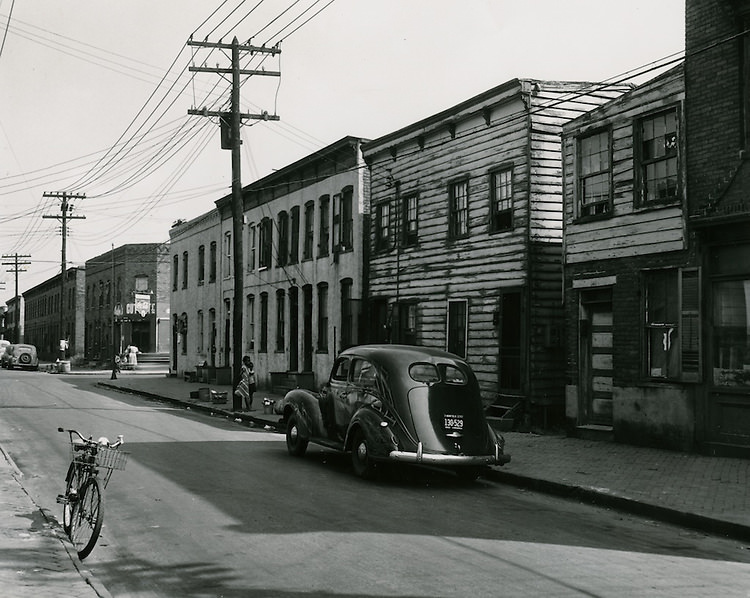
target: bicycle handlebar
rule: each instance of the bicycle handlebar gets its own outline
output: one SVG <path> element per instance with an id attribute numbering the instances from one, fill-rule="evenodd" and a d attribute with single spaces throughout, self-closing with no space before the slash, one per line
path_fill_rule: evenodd
<path id="1" fill-rule="evenodd" d="M 85 445 L 89 446 L 94 445 L 98 446 L 99 442 L 93 440 L 92 437 L 86 438 L 79 432 L 73 429 L 65 429 L 61 427 L 58 427 L 58 432 L 66 432 L 69 434 L 71 443 L 74 443 L 74 435 Z M 123 435 L 118 435 L 117 440 L 113 443 L 109 443 L 107 440 L 106 446 L 109 448 L 114 449 L 125 443 Z"/>

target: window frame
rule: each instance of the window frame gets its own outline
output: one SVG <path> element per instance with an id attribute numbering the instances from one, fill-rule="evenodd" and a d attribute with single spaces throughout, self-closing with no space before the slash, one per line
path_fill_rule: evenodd
<path id="1" fill-rule="evenodd" d="M 610 218 L 613 214 L 614 209 L 612 188 L 613 184 L 612 173 L 613 168 L 612 151 L 612 132 L 610 127 L 601 127 L 576 136 L 576 218 L 583 221 Z M 606 134 L 606 154 L 605 167 L 591 172 L 583 173 L 584 154 L 583 156 L 584 142 Z M 607 192 L 605 200 L 595 201 L 584 204 L 586 189 L 585 181 L 606 175 Z M 604 206 L 604 210 L 599 212 L 595 211 L 584 213 L 584 208 L 593 208 L 597 206 Z"/>
<path id="2" fill-rule="evenodd" d="M 457 355 L 462 358 L 466 359 L 468 352 L 469 307 L 469 302 L 467 298 L 454 299 L 448 298 L 446 305 L 446 351 Z M 456 323 L 452 318 L 452 313 L 451 306 L 463 305 L 463 330 L 462 338 L 456 338 L 454 331 L 458 331 Z M 460 347 L 463 346 L 463 351 L 453 349 Z M 459 345 L 454 344 L 458 341 Z"/>
<path id="3" fill-rule="evenodd" d="M 390 228 L 391 228 L 391 200 L 386 200 L 375 204 L 374 209 L 375 214 L 374 223 L 374 251 L 379 252 L 387 251 L 392 248 Z"/>
<path id="4" fill-rule="evenodd" d="M 404 247 L 412 247 L 418 245 L 419 219 L 419 193 L 415 191 L 402 195 L 401 202 L 402 202 L 401 209 L 402 216 L 401 221 L 401 242 Z"/>
<path id="5" fill-rule="evenodd" d="M 458 240 L 470 237 L 469 214 L 469 206 L 470 192 L 469 177 L 466 176 L 452 181 L 448 185 L 448 238 L 451 240 Z M 461 186 L 464 190 L 460 196 L 457 192 Z M 462 205 L 458 205 L 459 200 L 463 200 Z"/>
<path id="6" fill-rule="evenodd" d="M 681 141 L 681 134 L 683 130 L 681 123 L 681 111 L 679 102 L 638 116 L 633 122 L 634 158 L 634 171 L 636 188 L 634 193 L 635 207 L 641 209 L 656 208 L 680 203 L 682 184 L 680 172 L 682 160 Z M 674 134 L 674 153 L 650 158 L 644 158 L 644 123 L 674 112 L 675 129 Z M 667 173 L 667 178 L 675 177 L 674 195 L 669 197 L 652 199 L 647 199 L 648 178 L 645 171 L 647 167 L 662 163 L 666 163 L 672 159 L 676 160 L 674 173 Z"/>
<path id="7" fill-rule="evenodd" d="M 490 206 L 490 218 L 489 229 L 491 233 L 505 232 L 513 230 L 514 226 L 514 198 L 513 194 L 514 186 L 513 180 L 514 176 L 514 170 L 513 165 L 506 165 L 495 168 L 489 172 Z M 510 190 L 508 197 L 498 198 L 498 187 L 497 176 L 507 174 L 509 179 L 507 185 Z M 504 216 L 508 218 L 508 224 L 502 225 L 505 219 L 501 220 Z M 498 209 L 498 204 L 503 204 L 505 207 Z"/>

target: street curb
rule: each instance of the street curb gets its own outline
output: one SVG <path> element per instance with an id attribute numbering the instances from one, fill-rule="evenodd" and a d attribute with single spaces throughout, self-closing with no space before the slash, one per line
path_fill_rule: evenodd
<path id="1" fill-rule="evenodd" d="M 98 381 L 97 386 L 113 390 L 145 397 L 154 400 L 162 401 L 212 415 L 218 415 L 226 417 L 229 419 L 240 419 L 244 422 L 253 424 L 261 427 L 270 426 L 274 431 L 278 431 L 278 426 L 271 424 L 266 420 L 251 415 L 247 413 L 233 412 L 225 409 L 208 406 L 181 399 L 178 399 L 141 390 L 133 389 L 101 381 Z"/>
<path id="2" fill-rule="evenodd" d="M 714 535 L 721 535 L 745 542 L 750 542 L 750 526 L 683 511 L 608 493 L 588 487 L 546 480 L 495 469 L 490 469 L 486 477 L 494 481 L 575 500 L 598 506 L 602 506 L 688 528 Z"/>

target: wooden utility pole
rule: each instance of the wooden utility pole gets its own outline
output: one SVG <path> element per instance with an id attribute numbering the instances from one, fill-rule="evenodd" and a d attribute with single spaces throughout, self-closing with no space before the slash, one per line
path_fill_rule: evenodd
<path id="1" fill-rule="evenodd" d="M 14 342 L 17 343 L 21 341 L 20 336 L 19 325 L 21 312 L 20 307 L 20 302 L 18 276 L 19 273 L 27 270 L 20 266 L 29 265 L 31 262 L 21 258 L 28 258 L 32 256 L 28 255 L 20 255 L 17 253 L 14 254 L 6 254 L 1 257 L 4 259 L 12 259 L 12 262 L 3 262 L 3 265 L 11 266 L 13 267 L 6 270 L 15 274 L 15 297 L 16 309 Z"/>
<path id="2" fill-rule="evenodd" d="M 65 284 L 67 259 L 66 255 L 67 221 L 71 219 L 85 219 L 85 216 L 75 216 L 69 213 L 73 209 L 68 200 L 85 199 L 85 195 L 63 192 L 45 192 L 42 197 L 49 198 L 61 199 L 61 215 L 43 215 L 42 218 L 52 218 L 61 220 L 62 226 L 61 272 L 60 285 L 59 335 L 60 339 L 67 338 L 64 326 L 65 304 Z"/>
<path id="3" fill-rule="evenodd" d="M 232 85 L 231 94 L 231 109 L 229 113 L 195 108 L 188 110 L 188 114 L 220 118 L 222 137 L 222 149 L 231 149 L 232 181 L 232 194 L 231 209 L 233 224 L 233 281 L 234 285 L 232 315 L 232 371 L 233 389 L 240 382 L 242 352 L 243 298 L 244 281 L 243 272 L 243 223 L 244 209 L 240 171 L 241 159 L 241 146 L 240 127 L 243 119 L 268 120 L 280 121 L 278 115 L 242 113 L 240 109 L 240 93 L 241 77 L 253 75 L 280 76 L 280 71 L 241 69 L 240 64 L 240 53 L 280 54 L 281 50 L 277 47 L 271 48 L 240 44 L 235 36 L 231 44 L 203 42 L 189 40 L 188 45 L 214 49 L 231 50 L 231 68 L 190 66 L 190 72 L 204 72 L 231 76 Z M 233 408 L 236 412 L 242 409 L 242 399 L 233 395 Z"/>

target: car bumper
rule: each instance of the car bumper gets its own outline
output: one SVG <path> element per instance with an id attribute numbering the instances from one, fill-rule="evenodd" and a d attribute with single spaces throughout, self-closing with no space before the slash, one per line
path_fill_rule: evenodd
<path id="1" fill-rule="evenodd" d="M 485 455 L 458 455 L 435 453 L 424 453 L 420 442 L 416 452 L 394 450 L 389 453 L 389 458 L 394 461 L 445 466 L 466 466 L 489 465 L 503 465 L 511 461 L 511 456 L 502 453 L 497 446 L 495 454 Z"/>

